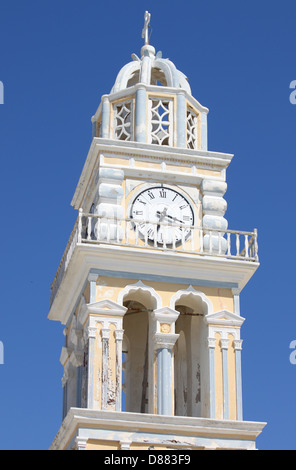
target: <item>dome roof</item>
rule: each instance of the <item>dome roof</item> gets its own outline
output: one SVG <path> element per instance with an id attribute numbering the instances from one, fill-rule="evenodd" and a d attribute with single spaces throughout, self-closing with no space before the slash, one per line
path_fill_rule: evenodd
<path id="1" fill-rule="evenodd" d="M 184 89 L 187 93 L 191 95 L 191 90 L 186 76 L 176 68 L 174 64 L 168 59 L 163 59 L 160 51 L 155 56 L 155 48 L 149 44 L 145 44 L 141 50 L 141 59 L 136 54 L 132 54 L 132 61 L 127 64 L 119 71 L 113 87 L 110 93 L 115 93 L 132 86 L 138 83 L 142 83 L 146 85 L 162 85 L 168 87 L 179 88 Z"/>

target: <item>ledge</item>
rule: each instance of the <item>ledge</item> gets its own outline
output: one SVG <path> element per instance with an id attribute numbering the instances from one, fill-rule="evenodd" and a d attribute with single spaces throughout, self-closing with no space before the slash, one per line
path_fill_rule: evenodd
<path id="1" fill-rule="evenodd" d="M 135 443 L 146 443 L 147 445 L 161 443 L 177 448 L 191 447 L 210 448 L 255 449 L 255 441 L 267 423 L 260 422 L 220 420 L 192 417 L 170 416 L 122 412 L 93 410 L 89 409 L 71 408 L 64 420 L 49 450 L 64 450 L 72 446 L 76 437 L 96 439 L 107 439 L 113 442 L 128 439 Z"/>
<path id="2" fill-rule="evenodd" d="M 223 287 L 228 288 L 238 288 L 242 290 L 259 266 L 256 262 L 219 258 L 212 256 L 194 256 L 181 252 L 169 252 L 104 244 L 96 245 L 85 244 L 76 244 L 68 266 L 62 278 L 61 282 L 52 302 L 48 318 L 52 320 L 59 320 L 65 325 L 85 284 L 90 271 L 95 272 L 100 275 L 147 281 L 156 280 L 160 282 L 169 282 L 187 285 Z"/>

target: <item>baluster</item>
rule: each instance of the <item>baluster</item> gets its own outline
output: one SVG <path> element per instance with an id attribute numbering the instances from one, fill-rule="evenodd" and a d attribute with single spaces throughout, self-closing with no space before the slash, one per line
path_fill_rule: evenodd
<path id="1" fill-rule="evenodd" d="M 236 233 L 236 247 L 237 253 L 236 251 L 236 256 L 239 256 L 240 252 L 240 242 L 239 235 L 240 234 Z"/>
<path id="2" fill-rule="evenodd" d="M 91 240 L 91 232 L 92 224 L 92 220 L 91 216 L 88 216 L 87 232 L 87 240 Z"/>
<path id="3" fill-rule="evenodd" d="M 255 260 L 258 261 L 258 247 L 257 238 L 258 234 L 257 229 L 254 229 L 254 252 Z"/>
<path id="4" fill-rule="evenodd" d="M 163 248 L 165 249 L 167 248 L 166 244 L 167 234 L 168 236 L 167 226 L 165 225 L 163 225 Z"/>
<path id="5" fill-rule="evenodd" d="M 249 254 L 248 252 L 249 250 L 248 251 L 249 245 L 248 240 L 248 236 L 249 235 L 245 234 L 245 258 L 248 258 Z"/>
<path id="6" fill-rule="evenodd" d="M 106 221 L 107 223 L 107 240 L 108 244 L 110 241 L 110 237 L 111 239 L 110 234 L 110 221 L 107 217 Z"/>
<path id="7" fill-rule="evenodd" d="M 254 235 L 249 238 L 249 258 L 254 258 L 255 253 L 254 252 Z"/>
<path id="8" fill-rule="evenodd" d="M 172 242 L 173 250 L 177 249 L 176 248 L 176 239 L 175 234 L 172 230 L 172 232 L 173 236 L 172 234 L 173 239 Z"/>
<path id="9" fill-rule="evenodd" d="M 129 244 L 129 232 L 130 228 L 129 226 L 129 222 L 126 218 L 125 221 L 125 243 L 128 244 Z"/>
<path id="10" fill-rule="evenodd" d="M 147 221 L 146 223 L 146 228 L 144 236 L 144 246 L 147 247 L 148 243 L 148 232 L 147 227 L 148 229 Z"/>
<path id="11" fill-rule="evenodd" d="M 227 255 L 231 255 L 231 234 L 229 231 L 227 234 Z"/>
<path id="12" fill-rule="evenodd" d="M 220 256 L 222 252 L 222 249 L 221 232 L 218 232 L 218 252 Z"/>
<path id="13" fill-rule="evenodd" d="M 82 237 L 82 208 L 79 208 L 78 225 L 78 243 L 81 243 Z"/>
<path id="14" fill-rule="evenodd" d="M 209 231 L 209 252 L 212 253 L 213 247 L 212 237 L 212 233 L 213 232 Z"/>
<path id="15" fill-rule="evenodd" d="M 97 237 L 97 241 L 100 241 L 101 237 L 101 217 L 98 217 L 96 223 L 96 229 Z"/>
<path id="16" fill-rule="evenodd" d="M 120 241 L 120 225 L 121 227 L 120 221 L 119 219 L 115 219 L 116 221 L 116 239 L 118 244 Z"/>
<path id="17" fill-rule="evenodd" d="M 139 225 L 137 221 L 136 223 L 135 238 L 135 244 L 137 247 L 138 243 L 139 229 Z"/>
<path id="18" fill-rule="evenodd" d="M 201 229 L 199 230 L 200 238 L 200 252 L 203 253 L 203 230 Z"/>
<path id="19" fill-rule="evenodd" d="M 182 249 L 185 250 L 185 233 L 182 227 L 181 226 L 182 241 Z"/>

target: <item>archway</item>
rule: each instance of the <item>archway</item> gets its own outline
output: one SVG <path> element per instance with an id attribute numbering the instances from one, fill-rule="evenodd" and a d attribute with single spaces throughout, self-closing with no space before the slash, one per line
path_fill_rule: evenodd
<path id="1" fill-rule="evenodd" d="M 206 399 L 208 361 L 206 344 L 207 330 L 204 320 L 204 316 L 212 311 L 212 304 L 203 293 L 195 290 L 191 287 L 186 290 L 178 291 L 172 298 L 171 307 L 180 312 L 180 314 L 176 322 L 175 331 L 179 336 L 174 349 L 174 384 L 175 414 L 181 416 L 191 416 L 200 417 L 205 414 Z"/>

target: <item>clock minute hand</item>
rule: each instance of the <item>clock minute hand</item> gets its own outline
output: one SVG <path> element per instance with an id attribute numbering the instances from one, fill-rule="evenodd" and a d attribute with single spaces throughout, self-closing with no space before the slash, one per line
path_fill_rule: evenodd
<path id="1" fill-rule="evenodd" d="M 179 223 L 184 224 L 184 222 L 179 219 L 178 219 L 175 217 L 171 216 L 167 214 L 165 214 L 165 216 L 174 221 L 181 222 Z"/>

